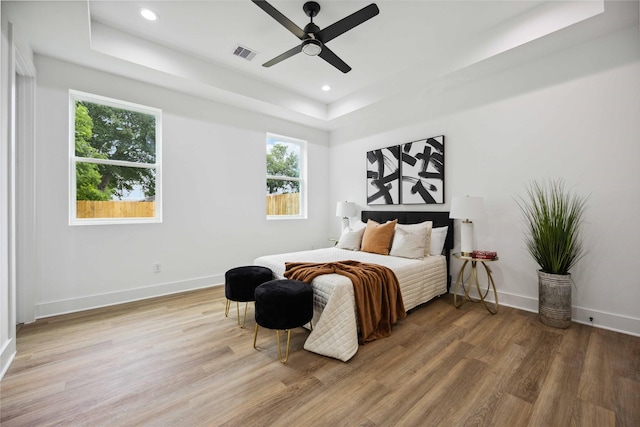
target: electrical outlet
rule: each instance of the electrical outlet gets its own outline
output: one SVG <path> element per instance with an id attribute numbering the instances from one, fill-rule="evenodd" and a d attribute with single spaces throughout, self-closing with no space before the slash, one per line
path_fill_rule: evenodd
<path id="1" fill-rule="evenodd" d="M 154 273 L 160 273 L 161 271 L 161 264 L 158 262 L 157 262 L 153 264 L 153 269 Z"/>

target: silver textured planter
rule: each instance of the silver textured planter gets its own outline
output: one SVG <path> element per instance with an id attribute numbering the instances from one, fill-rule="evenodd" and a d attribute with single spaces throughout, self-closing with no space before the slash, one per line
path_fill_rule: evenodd
<path id="1" fill-rule="evenodd" d="M 570 274 L 566 275 L 550 274 L 538 270 L 539 286 L 539 317 L 541 322 L 549 326 L 560 328 L 568 328 L 571 323 L 571 288 L 572 282 Z"/>

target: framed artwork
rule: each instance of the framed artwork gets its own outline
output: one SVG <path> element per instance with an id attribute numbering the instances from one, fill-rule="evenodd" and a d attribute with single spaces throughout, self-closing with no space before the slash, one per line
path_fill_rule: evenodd
<path id="1" fill-rule="evenodd" d="M 439 204 L 444 203 L 444 135 L 403 144 L 401 148 L 401 204 Z"/>
<path id="2" fill-rule="evenodd" d="M 400 203 L 400 145 L 369 151 L 366 156 L 367 166 L 367 205 L 391 205 Z"/>

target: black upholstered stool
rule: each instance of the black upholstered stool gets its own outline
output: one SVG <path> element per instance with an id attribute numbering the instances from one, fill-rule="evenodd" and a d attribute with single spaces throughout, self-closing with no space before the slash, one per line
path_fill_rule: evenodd
<path id="1" fill-rule="evenodd" d="M 243 266 L 228 270 L 225 274 L 225 295 L 227 299 L 225 313 L 225 318 L 229 314 L 230 301 L 235 301 L 239 327 L 243 327 L 246 320 L 247 309 L 249 301 L 255 301 L 255 289 L 260 285 L 273 279 L 272 271 L 268 268 L 259 266 Z M 239 302 L 246 302 L 243 321 L 240 324 L 239 307 Z"/>
<path id="2" fill-rule="evenodd" d="M 313 291 L 310 284 L 295 280 L 272 280 L 257 287 L 255 291 L 255 314 L 256 324 L 254 336 L 254 348 L 256 348 L 256 343 L 259 326 L 275 330 L 278 343 L 278 356 L 281 362 L 285 363 L 288 359 L 291 328 L 301 327 L 308 323 L 312 326 L 311 322 L 313 315 Z M 285 358 L 282 358 L 279 331 L 281 330 L 287 331 L 287 342 Z"/>

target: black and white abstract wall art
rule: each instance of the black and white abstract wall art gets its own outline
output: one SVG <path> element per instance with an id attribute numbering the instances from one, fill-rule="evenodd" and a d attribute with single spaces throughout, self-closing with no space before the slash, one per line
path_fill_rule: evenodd
<path id="1" fill-rule="evenodd" d="M 439 204 L 444 203 L 444 135 L 402 144 L 401 149 L 402 153 L 401 170 L 401 204 Z"/>
<path id="2" fill-rule="evenodd" d="M 400 146 L 398 145 L 367 152 L 367 205 L 391 205 L 400 203 L 400 172 L 399 168 L 400 160 Z"/>

